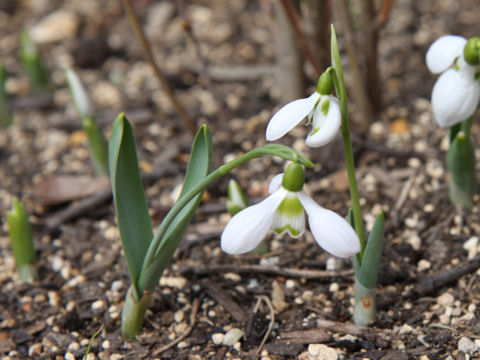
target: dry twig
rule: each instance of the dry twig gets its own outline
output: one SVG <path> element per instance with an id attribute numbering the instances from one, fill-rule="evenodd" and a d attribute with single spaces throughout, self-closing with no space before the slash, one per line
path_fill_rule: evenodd
<path id="1" fill-rule="evenodd" d="M 253 312 L 256 313 L 262 300 L 265 302 L 269 309 L 270 313 L 270 322 L 268 328 L 262 341 L 260 345 L 255 354 L 254 359 L 258 358 L 263 347 L 270 335 L 273 329 L 273 327 L 275 323 L 275 313 L 272 305 L 270 300 L 267 296 L 261 295 L 262 296 L 258 296 L 258 299 L 254 309 Z"/>
<path id="2" fill-rule="evenodd" d="M 156 76 L 182 120 L 183 120 L 186 127 L 192 134 L 196 134 L 197 128 L 195 123 L 189 116 L 175 95 L 173 89 L 168 82 L 164 74 L 159 67 L 152 52 L 150 44 L 135 14 L 132 3 L 132 0 L 123 0 L 124 6 L 130 21 L 137 35 L 137 36 L 143 47 L 148 61 L 152 67 Z"/>
<path id="3" fill-rule="evenodd" d="M 313 54 L 300 27 L 300 17 L 298 13 L 293 6 L 292 7 L 288 0 L 280 0 L 289 21 L 291 25 L 296 38 L 305 58 L 312 66 L 315 71 L 317 78 L 322 74 L 322 70 L 317 60 L 313 55 Z"/>
<path id="4" fill-rule="evenodd" d="M 295 277 L 309 279 L 323 279 L 335 277 L 349 277 L 354 274 L 354 270 L 352 269 L 341 271 L 297 269 L 289 268 L 283 268 L 275 266 L 267 266 L 251 264 L 244 265 L 234 264 L 218 264 L 216 265 L 194 266 L 184 266 L 180 268 L 179 272 L 184 275 L 190 273 L 197 275 L 207 275 L 213 273 L 223 273 L 227 272 L 242 273 L 260 273 L 276 275 L 288 277 Z"/>

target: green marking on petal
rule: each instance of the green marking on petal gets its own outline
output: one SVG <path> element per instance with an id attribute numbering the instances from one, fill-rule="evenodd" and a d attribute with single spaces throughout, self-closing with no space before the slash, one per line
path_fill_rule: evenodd
<path id="1" fill-rule="evenodd" d="M 276 212 L 288 217 L 296 217 L 302 214 L 303 214 L 304 210 L 303 206 L 299 200 L 297 195 L 296 194 L 288 193 L 276 210 Z"/>
<path id="2" fill-rule="evenodd" d="M 321 108 L 321 110 L 326 117 L 327 115 L 329 110 L 330 102 L 328 98 L 322 103 Z"/>
<path id="3" fill-rule="evenodd" d="M 320 127 L 316 127 L 309 135 L 310 136 L 312 136 L 320 130 Z"/>
<path id="4" fill-rule="evenodd" d="M 293 228 L 290 224 L 286 224 L 286 225 L 280 228 L 275 228 L 274 231 L 276 234 L 280 234 L 279 235 L 284 233 L 287 232 L 293 237 L 298 237 L 300 234 L 300 230 Z"/>
<path id="5" fill-rule="evenodd" d="M 318 100 L 316 102 L 313 108 L 314 112 L 315 111 L 317 107 L 321 100 L 321 95 Z"/>
<path id="6" fill-rule="evenodd" d="M 455 70 L 459 71 L 460 69 L 460 67 L 458 59 L 457 59 L 454 65 Z"/>

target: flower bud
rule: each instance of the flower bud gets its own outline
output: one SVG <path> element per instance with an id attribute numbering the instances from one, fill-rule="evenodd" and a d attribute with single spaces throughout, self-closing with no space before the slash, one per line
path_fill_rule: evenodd
<path id="1" fill-rule="evenodd" d="M 327 71 L 325 71 L 319 78 L 317 84 L 317 92 L 321 94 L 322 95 L 330 95 L 332 94 L 333 86 L 333 80 L 331 74 Z"/>
<path id="2" fill-rule="evenodd" d="M 478 37 L 473 37 L 468 40 L 464 48 L 464 57 L 466 61 L 469 65 L 479 65 L 480 63 L 480 38 Z"/>
<path id="3" fill-rule="evenodd" d="M 282 181 L 282 187 L 289 191 L 297 192 L 303 189 L 304 181 L 305 181 L 303 168 L 299 163 L 291 162 L 285 170 Z"/>
<path id="4" fill-rule="evenodd" d="M 233 216 L 237 213 L 249 206 L 246 195 L 236 180 L 231 179 L 228 184 L 227 193 L 228 200 L 227 201 L 227 209 L 229 213 Z"/>

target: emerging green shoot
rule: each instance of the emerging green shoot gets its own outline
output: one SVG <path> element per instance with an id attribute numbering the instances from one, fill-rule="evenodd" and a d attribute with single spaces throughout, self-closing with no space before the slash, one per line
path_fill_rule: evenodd
<path id="1" fill-rule="evenodd" d="M 0 127 L 7 127 L 11 125 L 13 121 L 13 115 L 11 110 L 11 106 L 9 97 L 6 91 L 6 87 L 7 73 L 5 67 L 0 62 Z"/>
<path id="2" fill-rule="evenodd" d="M 20 44 L 19 55 L 22 65 L 28 76 L 31 84 L 34 89 L 41 92 L 50 90 L 50 76 L 45 66 L 40 52 L 27 30 L 23 30 L 20 34 Z"/>
<path id="3" fill-rule="evenodd" d="M 73 69 L 67 67 L 65 71 L 67 81 L 76 109 L 81 121 L 84 130 L 87 136 L 89 146 L 91 153 L 91 157 L 95 172 L 99 176 L 108 176 L 108 157 L 107 142 L 103 133 L 96 122 L 92 112 L 91 104 L 88 96 L 79 78 Z"/>
<path id="4" fill-rule="evenodd" d="M 28 215 L 23 204 L 15 197 L 13 200 L 12 209 L 7 214 L 8 231 L 11 243 L 12 250 L 20 280 L 26 282 L 32 282 L 37 279 L 38 275 L 35 263 L 36 258 L 31 227 L 28 219 Z"/>

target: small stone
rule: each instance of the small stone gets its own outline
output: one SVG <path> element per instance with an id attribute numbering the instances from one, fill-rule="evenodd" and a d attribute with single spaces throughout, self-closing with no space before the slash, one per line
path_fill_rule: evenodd
<path id="1" fill-rule="evenodd" d="M 162 286 L 166 286 L 174 288 L 181 289 L 186 285 L 187 281 L 187 279 L 182 277 L 162 277 L 160 280 L 160 285 Z"/>
<path id="2" fill-rule="evenodd" d="M 478 246 L 479 238 L 475 236 L 473 236 L 464 243 L 463 247 L 466 251 L 467 249 L 468 254 L 467 258 L 470 260 L 474 258 L 477 255 L 478 251 Z"/>
<path id="3" fill-rule="evenodd" d="M 228 346 L 232 346 L 237 342 L 244 336 L 243 331 L 238 328 L 232 328 L 225 334 L 222 342 L 223 344 Z"/>
<path id="4" fill-rule="evenodd" d="M 190 346 L 190 343 L 186 341 L 182 341 L 178 343 L 177 346 L 180 349 L 182 349 Z"/>
<path id="5" fill-rule="evenodd" d="M 478 347 L 473 341 L 466 337 L 461 337 L 458 343 L 458 349 L 466 354 L 472 354 L 478 350 Z"/>
<path id="6" fill-rule="evenodd" d="M 417 267 L 418 272 L 428 270 L 431 266 L 431 262 L 427 260 L 423 259 L 422 259 L 418 262 Z"/>
<path id="7" fill-rule="evenodd" d="M 42 343 L 37 343 L 30 346 L 30 347 L 28 351 L 28 356 L 30 357 L 37 358 L 38 355 L 41 355 L 43 348 L 43 347 Z"/>
<path id="8" fill-rule="evenodd" d="M 235 282 L 237 282 L 241 280 L 241 276 L 239 274 L 228 272 L 230 273 L 226 273 L 223 275 L 225 279 L 231 280 Z"/>
<path id="9" fill-rule="evenodd" d="M 174 313 L 174 320 L 178 323 L 180 323 L 184 318 L 184 314 L 183 310 L 178 310 L 178 311 Z"/>
<path id="10" fill-rule="evenodd" d="M 329 257 L 326 262 L 326 270 L 332 271 L 337 270 L 338 266 L 338 262 L 336 258 L 330 257 Z"/>
<path id="11" fill-rule="evenodd" d="M 98 300 L 94 302 L 93 302 L 91 306 L 92 310 L 97 310 L 102 309 L 105 305 L 104 301 L 102 300 Z"/>
<path id="12" fill-rule="evenodd" d="M 339 291 L 339 284 L 335 282 L 333 283 L 331 283 L 329 287 L 329 292 L 334 293 Z"/>
<path id="13" fill-rule="evenodd" d="M 438 297 L 437 299 L 437 303 L 445 307 L 452 306 L 455 300 L 453 295 L 447 292 Z"/>
<path id="14" fill-rule="evenodd" d="M 212 336 L 212 341 L 215 345 L 219 345 L 223 343 L 224 338 L 224 334 L 222 333 L 214 333 Z"/>
<path id="15" fill-rule="evenodd" d="M 413 329 L 410 325 L 406 324 L 405 324 L 401 326 L 398 332 L 401 335 L 407 334 L 411 332 Z"/>
<path id="16" fill-rule="evenodd" d="M 106 340 L 102 342 L 102 348 L 105 349 L 109 349 L 111 346 L 111 344 L 109 340 Z"/>
<path id="17" fill-rule="evenodd" d="M 53 12 L 41 19 L 39 23 L 32 28 L 31 35 L 33 40 L 39 43 L 47 43 L 59 41 L 68 38 L 72 37 L 76 34 L 79 23 L 79 20 L 76 14 L 70 11 L 62 10 L 58 10 Z"/>
<path id="18" fill-rule="evenodd" d="M 75 355 L 71 352 L 66 352 L 64 356 L 64 359 L 67 360 L 76 360 Z"/>
<path id="19" fill-rule="evenodd" d="M 288 279 L 285 283 L 285 287 L 288 289 L 292 289 L 296 287 L 297 286 L 297 282 L 296 281 L 292 279 Z"/>
<path id="20" fill-rule="evenodd" d="M 394 134 L 402 134 L 409 133 L 410 131 L 410 127 L 406 118 L 399 118 L 395 120 L 390 124 L 390 131 Z"/>
<path id="21" fill-rule="evenodd" d="M 309 360 L 337 360 L 338 358 L 338 354 L 336 350 L 325 345 L 321 344 L 311 344 L 308 346 L 308 350 Z"/>
<path id="22" fill-rule="evenodd" d="M 277 281 L 274 281 L 272 285 L 273 289 L 272 290 L 271 296 L 272 302 L 273 307 L 279 312 L 281 312 L 285 310 L 289 307 L 289 305 L 285 300 L 285 296 L 284 292 L 282 288 Z"/>

